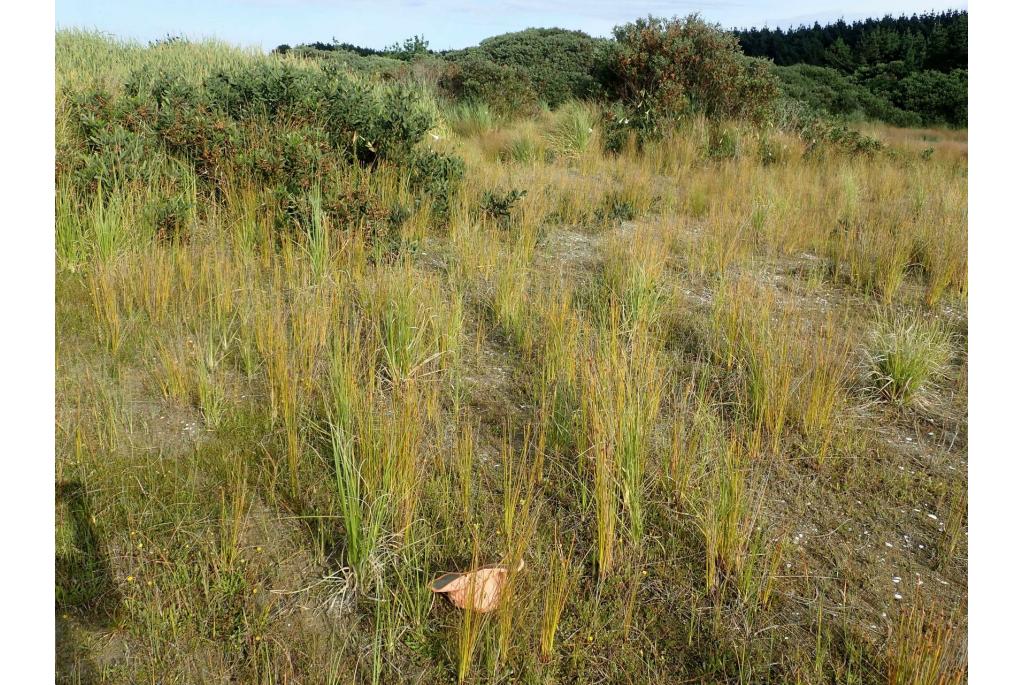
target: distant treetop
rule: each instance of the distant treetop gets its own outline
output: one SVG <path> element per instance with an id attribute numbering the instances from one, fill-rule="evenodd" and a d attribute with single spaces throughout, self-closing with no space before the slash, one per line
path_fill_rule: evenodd
<path id="1" fill-rule="evenodd" d="M 803 64 L 831 67 L 850 74 L 859 67 L 901 61 L 913 71 L 930 70 L 945 72 L 967 68 L 968 15 L 966 10 L 949 10 L 944 12 L 895 17 L 888 15 L 881 18 L 847 22 L 841 19 L 823 26 L 818 23 L 787 29 L 752 28 L 735 32 L 746 55 L 770 58 L 780 66 Z"/>

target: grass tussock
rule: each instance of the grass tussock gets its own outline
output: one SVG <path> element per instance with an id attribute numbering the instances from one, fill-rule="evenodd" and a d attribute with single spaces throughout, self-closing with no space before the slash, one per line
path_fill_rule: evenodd
<path id="1" fill-rule="evenodd" d="M 949 335 L 938 321 L 901 315 L 883 318 L 873 332 L 869 346 L 872 379 L 884 397 L 897 404 L 905 404 L 917 398 L 945 371 L 950 360 L 951 346 Z"/>

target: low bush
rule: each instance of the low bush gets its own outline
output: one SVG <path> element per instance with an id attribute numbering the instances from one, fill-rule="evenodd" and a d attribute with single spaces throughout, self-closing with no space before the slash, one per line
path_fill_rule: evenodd
<path id="1" fill-rule="evenodd" d="M 547 29 L 531 29 L 487 38 L 477 46 L 448 56 L 459 60 L 464 56 L 478 55 L 499 65 L 523 70 L 538 98 L 553 108 L 572 99 L 583 99 L 596 96 L 600 89 L 597 73 L 603 48 L 608 44 L 606 40 L 592 37 L 582 32 L 555 28 Z"/>
<path id="2" fill-rule="evenodd" d="M 616 42 L 607 57 L 606 88 L 642 118 L 676 120 L 685 116 L 700 113 L 712 118 L 746 118 L 764 120 L 771 114 L 771 107 L 777 95 L 777 85 L 766 61 L 747 58 L 741 52 L 736 38 L 703 21 L 695 14 L 683 19 L 661 19 L 650 17 L 613 29 Z"/>
<path id="3" fill-rule="evenodd" d="M 352 165 L 372 169 L 382 163 L 411 167 L 414 187 L 431 198 L 437 212 L 446 213 L 449 198 L 462 176 L 461 160 L 413 150 L 437 121 L 437 107 L 423 89 L 406 83 L 373 84 L 341 70 L 335 65 L 263 60 L 216 70 L 199 82 L 188 81 L 180 72 L 137 70 L 117 95 L 100 89 L 69 96 L 76 144 L 62 146 L 58 168 L 67 171 L 79 186 L 88 189 L 137 181 L 168 187 L 172 199 L 185 187 L 178 177 L 184 172 L 221 196 L 243 182 L 273 190 L 275 221 L 281 227 L 307 221 L 306 194 L 322 185 L 324 216 L 336 226 L 386 212 L 363 190 L 351 189 L 344 179 L 352 175 Z M 181 209 L 171 200 L 149 212 L 159 235 L 179 232 Z"/>
<path id="4" fill-rule="evenodd" d="M 477 54 L 469 54 L 449 63 L 439 81 L 440 90 L 457 101 L 486 104 L 492 112 L 505 116 L 525 114 L 535 111 L 538 105 L 538 97 L 532 86 L 528 73 L 523 68 L 500 64 Z"/>
<path id="5" fill-rule="evenodd" d="M 410 179 L 414 188 L 424 191 L 432 198 L 434 211 L 440 215 L 448 215 L 450 208 L 451 200 L 456 190 L 461 183 L 465 174 L 465 164 L 461 159 L 453 155 L 442 153 L 433 150 L 425 149 L 414 152 L 410 168 Z"/>
<path id="6" fill-rule="evenodd" d="M 507 192 L 485 190 L 480 206 L 481 210 L 485 216 L 507 227 L 511 221 L 512 215 L 518 202 L 525 196 L 527 191 L 514 189 Z"/>
<path id="7" fill-rule="evenodd" d="M 775 67 L 771 70 L 779 78 L 782 94 L 805 103 L 812 109 L 823 114 L 831 115 L 850 120 L 874 119 L 902 126 L 919 126 L 923 121 L 918 114 L 900 109 L 886 98 L 839 71 L 831 68 L 802 64 L 784 67 Z"/>

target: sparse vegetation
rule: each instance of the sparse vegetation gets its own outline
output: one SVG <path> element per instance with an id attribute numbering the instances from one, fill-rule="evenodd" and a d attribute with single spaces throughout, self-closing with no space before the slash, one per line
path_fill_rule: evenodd
<path id="1" fill-rule="evenodd" d="M 958 683 L 965 679 L 966 601 L 966 139 L 964 133 L 867 126 L 858 134 L 778 102 L 766 68 L 743 57 L 734 38 L 691 18 L 631 23 L 606 42 L 546 29 L 499 37 L 446 61 L 418 37 L 375 55 L 328 43 L 259 54 L 212 42 L 167 41 L 147 47 L 71 30 L 57 34 L 56 169 L 56 601 L 58 682 L 631 682 Z M 512 569 L 493 613 L 463 612 L 426 589 L 433 577 L 486 564 Z M 547 49 L 559 49 L 556 73 L 533 69 Z"/>

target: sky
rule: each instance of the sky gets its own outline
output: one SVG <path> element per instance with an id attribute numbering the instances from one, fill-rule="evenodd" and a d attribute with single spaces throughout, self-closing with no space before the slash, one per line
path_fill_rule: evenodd
<path id="1" fill-rule="evenodd" d="M 608 36 L 613 26 L 650 14 L 657 16 L 684 16 L 694 11 L 726 28 L 789 26 L 843 18 L 851 20 L 887 14 L 899 15 L 932 10 L 966 9 L 966 2 L 897 0 L 789 0 L 732 0 L 696 2 L 669 2 L 662 0 L 179 0 L 150 1 L 130 0 L 56 0 L 56 27 L 97 29 L 124 38 L 147 41 L 175 34 L 195 39 L 215 37 L 242 46 L 257 46 L 267 51 L 279 45 L 336 40 L 379 49 L 414 35 L 424 35 L 433 50 L 473 46 L 486 37 L 531 27 L 557 27 L 582 30 L 594 36 Z"/>

